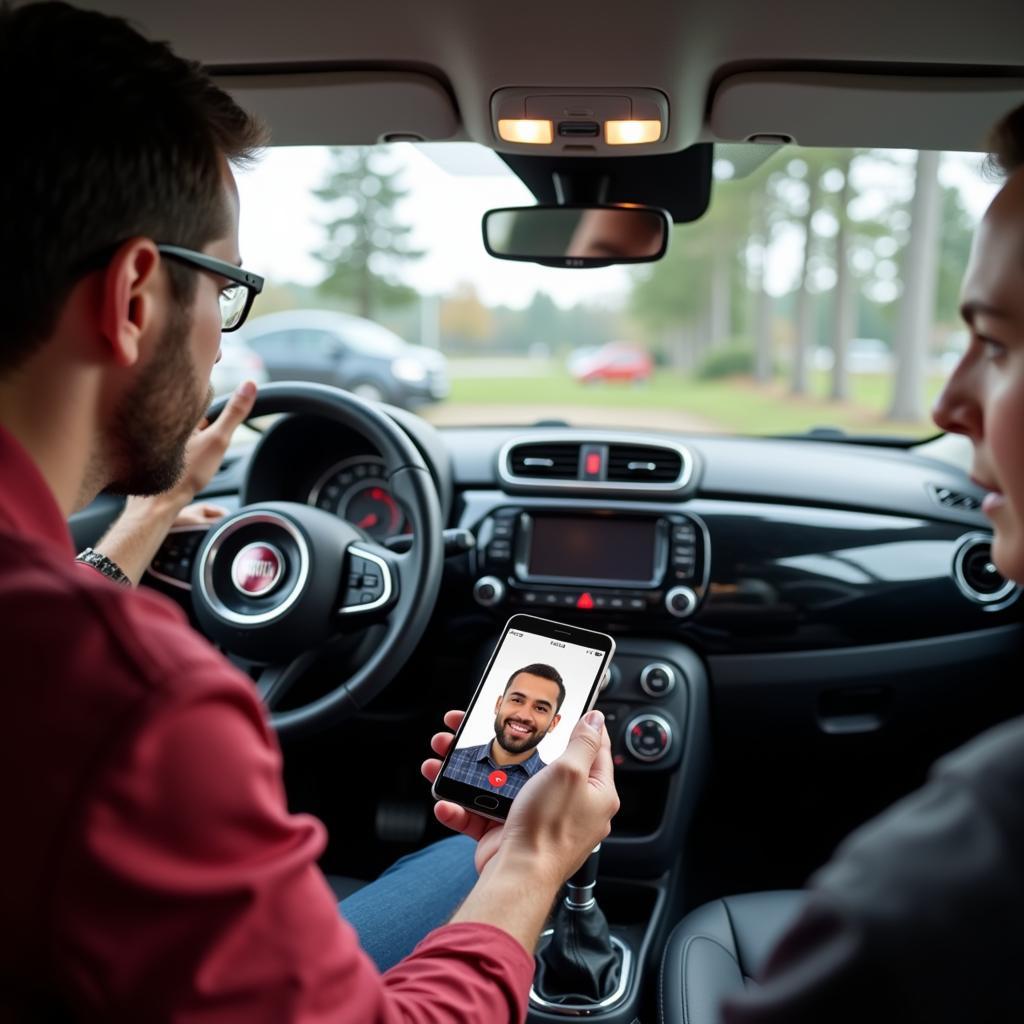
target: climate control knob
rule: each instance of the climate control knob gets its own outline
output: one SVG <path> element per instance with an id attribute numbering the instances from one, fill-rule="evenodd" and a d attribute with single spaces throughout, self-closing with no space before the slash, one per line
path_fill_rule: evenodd
<path id="1" fill-rule="evenodd" d="M 696 593 L 689 587 L 679 586 L 671 589 L 666 593 L 664 603 L 667 612 L 675 617 L 687 617 L 695 611 L 698 601 Z"/>
<path id="2" fill-rule="evenodd" d="M 477 580 L 473 588 L 473 594 L 477 603 L 485 607 L 492 607 L 501 603 L 505 594 L 505 584 L 498 578 L 494 576 L 484 576 Z"/>
<path id="3" fill-rule="evenodd" d="M 625 733 L 625 741 L 627 749 L 634 758 L 645 763 L 651 763 L 661 760 L 669 753 L 673 742 L 673 732 L 671 724 L 662 716 L 648 713 L 643 713 L 634 717 L 627 725 Z"/>
<path id="4" fill-rule="evenodd" d="M 641 672 L 639 679 L 640 686 L 649 697 L 660 698 L 666 696 L 674 689 L 676 682 L 676 674 L 672 666 L 662 662 L 654 662 L 647 665 Z"/>

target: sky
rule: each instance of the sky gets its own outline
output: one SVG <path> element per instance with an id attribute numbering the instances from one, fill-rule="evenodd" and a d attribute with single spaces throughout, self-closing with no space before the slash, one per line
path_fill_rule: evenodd
<path id="1" fill-rule="evenodd" d="M 626 267 L 591 270 L 565 270 L 494 259 L 485 253 L 481 239 L 481 217 L 488 208 L 533 204 L 532 196 L 491 150 L 472 143 L 437 143 L 419 146 L 395 145 L 396 156 L 407 166 L 402 181 L 410 193 L 402 202 L 401 217 L 413 226 L 412 246 L 426 252 L 424 258 L 407 264 L 401 276 L 425 294 L 447 294 L 464 282 L 472 282 L 484 304 L 523 307 L 542 289 L 564 308 L 580 301 L 617 307 L 624 300 L 632 280 Z M 312 194 L 324 177 L 329 155 L 324 147 L 280 147 L 269 149 L 254 167 L 237 173 L 241 203 L 241 246 L 245 265 L 274 282 L 318 283 L 324 268 L 310 255 L 322 244 L 324 208 Z M 946 154 L 939 171 L 942 183 L 960 188 L 969 212 L 978 219 L 999 186 L 981 179 L 979 154 Z M 802 253 L 802 235 L 796 227 L 780 232 L 771 250 L 768 290 L 778 295 L 792 288 Z M 908 175 L 904 167 L 913 157 L 906 151 L 894 153 L 895 163 L 861 160 L 856 166 L 859 187 L 907 190 Z"/>

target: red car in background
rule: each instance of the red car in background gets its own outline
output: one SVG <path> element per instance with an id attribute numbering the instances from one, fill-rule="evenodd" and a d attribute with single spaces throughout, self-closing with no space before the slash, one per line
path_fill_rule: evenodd
<path id="1" fill-rule="evenodd" d="M 612 342 L 600 347 L 576 350 L 569 358 L 568 369 L 573 378 L 582 383 L 587 383 L 604 380 L 645 381 L 649 379 L 653 370 L 653 360 L 646 350 L 626 343 Z"/>

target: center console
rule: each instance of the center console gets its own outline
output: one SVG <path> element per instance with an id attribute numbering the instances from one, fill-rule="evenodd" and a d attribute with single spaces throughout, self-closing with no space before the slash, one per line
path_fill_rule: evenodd
<path id="1" fill-rule="evenodd" d="M 605 504 L 571 495 L 466 492 L 458 526 L 473 532 L 478 543 L 467 559 L 474 603 L 499 621 L 516 612 L 577 623 L 614 634 L 618 648 L 596 706 L 604 712 L 611 741 L 620 808 L 601 847 L 597 900 L 606 920 L 609 946 L 620 957 L 621 971 L 606 994 L 551 997 L 560 988 L 543 977 L 531 998 L 529 1019 L 537 1024 L 581 1016 L 611 1024 L 631 1024 L 642 1010 L 654 953 L 664 939 L 678 898 L 679 860 L 706 775 L 710 756 L 709 687 L 705 663 L 685 641 L 690 618 L 708 598 L 712 554 L 708 528 L 701 517 L 663 499 L 621 500 Z M 555 943 L 559 964 L 572 944 L 561 935 L 571 914 L 553 917 L 547 943 Z"/>
<path id="2" fill-rule="evenodd" d="M 679 643 L 652 638 L 620 636 L 609 680 L 596 706 L 604 712 L 612 744 L 616 785 L 621 803 L 610 834 L 601 845 L 600 878 L 595 891 L 614 947 L 621 953 L 621 974 L 613 991 L 603 1000 L 565 999 L 560 1006 L 536 991 L 532 993 L 528 1020 L 537 1024 L 582 1016 L 609 1024 L 633 1024 L 644 1005 L 647 981 L 672 920 L 671 908 L 678 903 L 678 860 L 705 781 L 709 760 L 709 685 L 703 663 L 691 649 Z M 556 914 L 551 927 L 565 927 Z"/>

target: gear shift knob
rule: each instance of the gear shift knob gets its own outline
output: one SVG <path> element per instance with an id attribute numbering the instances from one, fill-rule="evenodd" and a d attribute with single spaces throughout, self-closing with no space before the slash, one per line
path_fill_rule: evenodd
<path id="1" fill-rule="evenodd" d="M 570 878 L 566 885 L 565 904 L 572 909 L 587 909 L 595 902 L 594 892 L 597 878 L 601 844 L 598 844 L 581 866 Z"/>
<path id="2" fill-rule="evenodd" d="M 551 931 L 546 942 L 536 954 L 537 967 L 532 998 L 546 1008 L 574 1006 L 573 1013 L 589 1011 L 623 989 L 625 949 L 621 942 L 614 944 L 606 920 L 594 897 L 600 849 L 600 843 L 566 884 L 564 897 L 555 907 Z"/>

